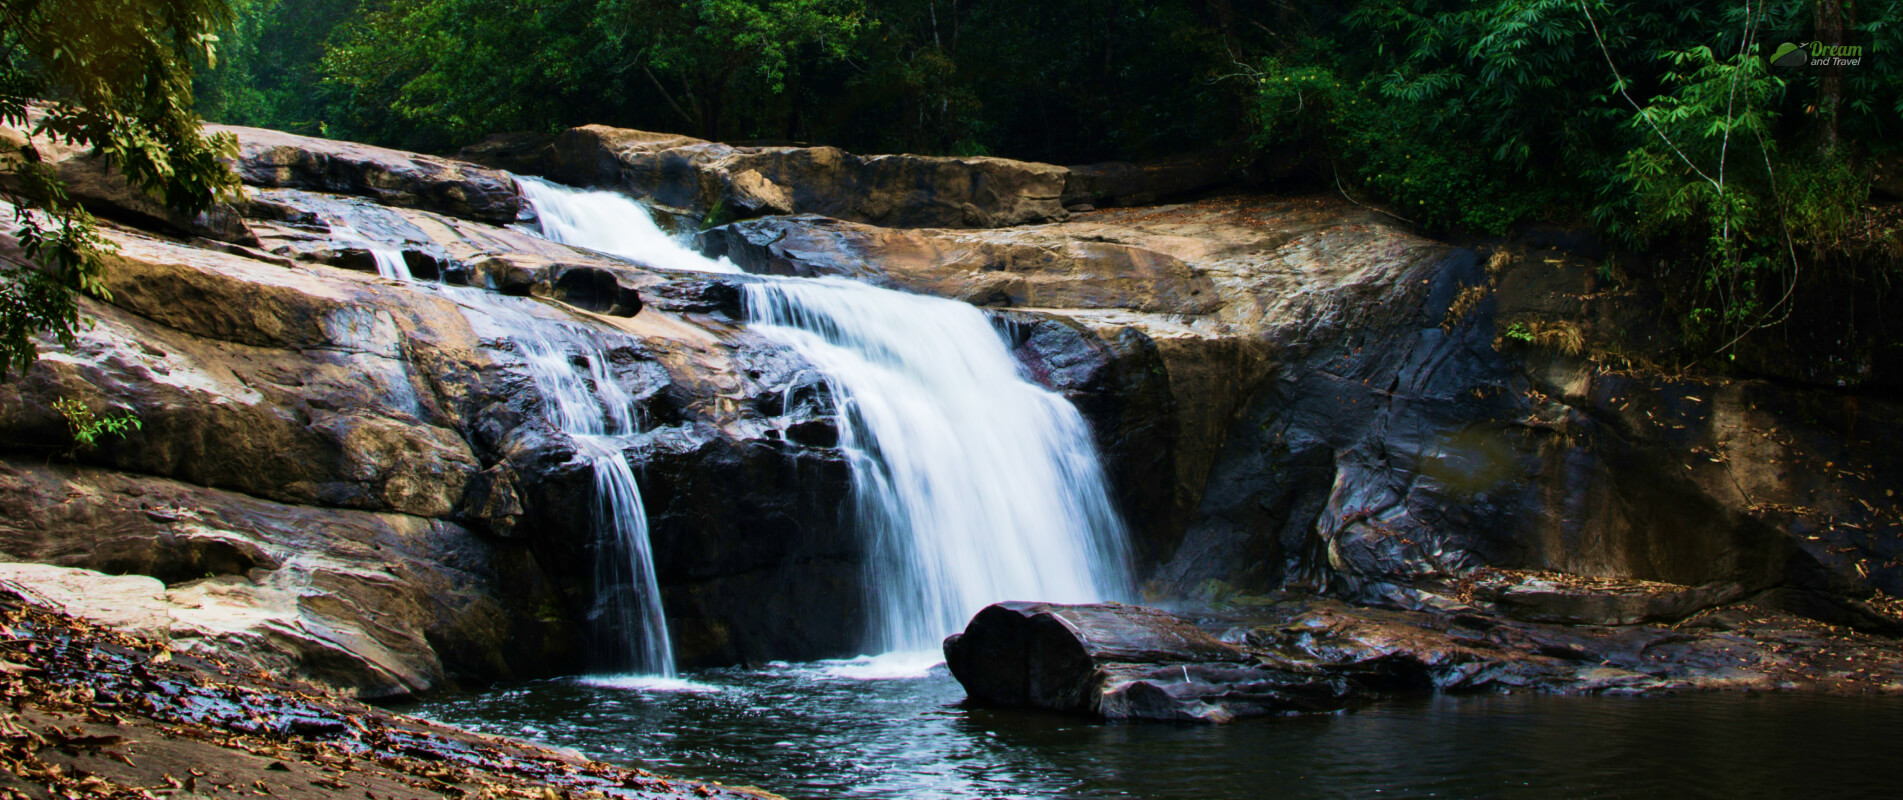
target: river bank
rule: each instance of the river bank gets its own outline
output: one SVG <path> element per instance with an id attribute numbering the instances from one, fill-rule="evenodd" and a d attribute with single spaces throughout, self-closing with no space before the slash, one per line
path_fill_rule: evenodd
<path id="1" fill-rule="evenodd" d="M 461 730 L 382 710 L 244 663 L 172 649 L 162 641 L 125 634 L 46 606 L 13 587 L 0 587 L 0 691 L 10 702 L 0 713 L 0 797 L 11 799 L 264 797 L 298 800 L 363 796 L 367 800 L 434 800 L 438 798 L 548 800 L 604 800 L 608 798 L 774 798 L 764 791 L 679 780 L 587 759 L 578 754 Z"/>

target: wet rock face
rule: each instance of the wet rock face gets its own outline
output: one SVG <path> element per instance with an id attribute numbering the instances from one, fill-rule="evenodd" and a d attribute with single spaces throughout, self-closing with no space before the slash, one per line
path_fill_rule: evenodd
<path id="1" fill-rule="evenodd" d="M 566 435 L 555 429 L 512 341 L 454 291 L 377 279 L 369 248 L 400 250 L 417 275 L 523 295 L 519 310 L 607 341 L 608 374 L 636 402 L 647 431 L 626 444 L 651 500 L 655 553 L 684 664 L 851 655 L 861 632 L 859 563 L 830 405 L 805 363 L 739 328 L 739 287 L 726 279 L 662 272 L 478 221 L 515 218 L 504 204 L 482 200 L 504 175 L 343 144 L 298 139 L 298 155 L 258 150 L 274 172 L 250 180 L 307 188 L 253 188 L 242 205 L 242 235 L 201 230 L 189 243 L 112 227 L 111 302 L 83 301 L 96 322 L 70 347 L 49 348 L 35 368 L 0 385 L 1 554 L 69 567 L 146 575 L 143 602 L 164 614 L 209 607 L 180 634 L 367 697 L 410 694 L 451 685 L 579 671 L 592 663 L 594 586 L 593 476 Z M 53 401 L 74 397 L 100 413 L 135 413 L 141 430 L 76 453 Z M 71 475 L 28 467 L 70 458 L 85 466 Z M 374 170 L 388 168 L 409 176 L 393 187 Z"/>
<path id="2" fill-rule="evenodd" d="M 1363 601 L 1413 608 L 1461 608 L 1464 580 L 1482 566 L 1547 569 L 1581 576 L 1654 580 L 1691 587 L 1672 607 L 1685 614 L 1744 592 L 1821 619 L 1878 630 L 1897 630 L 1899 622 L 1864 601 L 1896 580 L 1890 538 L 1879 534 L 1898 519 L 1894 500 L 1859 502 L 1886 493 L 1881 476 L 1898 474 L 1896 457 L 1845 431 L 1888 431 L 1897 425 L 1898 406 L 1878 396 L 1849 398 L 1830 391 L 1750 380 L 1670 379 L 1567 353 L 1559 334 L 1535 326 L 1546 340 L 1522 344 L 1501 334 L 1512 326 L 1559 312 L 1628 353 L 1654 332 L 1644 299 L 1593 288 L 1592 266 L 1545 253 L 1501 260 L 1483 273 L 1475 256 L 1458 250 L 1400 274 L 1393 292 L 1282 352 L 1272 380 L 1254 395 L 1229 431 L 1181 549 L 1155 576 L 1177 594 L 1303 585 Z M 1663 612 L 1615 605 L 1559 611 L 1578 621 L 1614 622 Z M 1478 292 L 1483 299 L 1462 311 L 1455 301 Z"/>
<path id="3" fill-rule="evenodd" d="M 761 376 L 760 390 L 745 401 L 763 416 L 744 431 L 724 430 L 687 408 L 679 419 L 628 440 L 626 453 L 640 478 L 651 544 L 679 666 L 689 667 L 840 656 L 856 652 L 865 631 L 864 545 L 851 519 L 848 466 L 832 440 L 815 443 L 811 428 L 831 425 L 831 406 L 810 374 L 794 376 L 786 353 L 740 350 L 741 363 Z M 595 476 L 564 437 L 535 419 L 509 432 L 499 445 L 513 469 L 525 510 L 511 537 L 525 540 L 556 575 L 592 576 L 601 543 L 587 532 L 597 530 Z M 579 613 L 593 606 L 595 588 L 584 578 L 564 585 L 564 602 Z M 594 640 L 588 645 L 602 653 L 615 643 Z M 650 409 L 682 400 L 657 398 Z"/>
<path id="4" fill-rule="evenodd" d="M 1062 219 L 1066 169 L 1052 165 L 984 157 L 951 158 L 904 155 L 858 156 L 830 147 L 738 147 L 679 136 L 591 125 L 575 128 L 542 142 L 513 136 L 489 140 L 464 150 L 464 158 L 575 185 L 615 188 L 700 218 L 806 213 L 891 227 L 996 227 Z"/>
<path id="5" fill-rule="evenodd" d="M 1295 710 L 1315 711 L 1341 707 L 1347 698 L 1347 687 L 1258 668 L 1246 651 L 1221 642 L 1183 620 L 1156 609 L 1118 604 L 1080 606 L 1014 602 L 991 605 L 978 614 L 963 633 L 948 637 L 944 645 L 948 666 L 973 701 L 985 705 L 1033 708 L 1089 714 L 1105 718 L 1224 722 L 1238 717 Z M 1212 704 L 1203 699 L 1218 692 L 1228 696 Z"/>
<path id="6" fill-rule="evenodd" d="M 1657 351 L 1671 332 L 1657 319 L 1657 298 L 1607 283 L 1597 263 L 1533 240 L 1490 254 L 1424 241 L 1367 211 L 1315 199 L 1218 198 L 1189 204 L 1086 213 L 1059 224 L 1000 230 L 896 230 L 810 216 L 767 217 L 719 226 L 702 234 L 707 247 L 758 273 L 845 276 L 990 306 L 1030 377 L 1068 396 L 1091 419 L 1148 576 L 1147 590 L 1165 598 L 1304 586 L 1367 602 L 1415 608 L 1462 608 L 1466 581 L 1480 567 L 1547 569 L 1585 576 L 1655 580 L 1694 588 L 1667 606 L 1688 612 L 1739 592 L 1765 592 L 1820 618 L 1884 630 L 1898 625 L 1865 601 L 1898 581 L 1893 530 L 1897 524 L 1898 456 L 1874 444 L 1903 421 L 1892 398 L 1762 381 L 1665 377 L 1606 354 Z M 1663 612 L 1617 605 L 1561 611 L 1609 619 Z"/>

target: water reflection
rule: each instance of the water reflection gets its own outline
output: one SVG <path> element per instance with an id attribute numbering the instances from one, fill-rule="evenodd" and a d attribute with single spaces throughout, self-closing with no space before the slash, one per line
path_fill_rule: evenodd
<path id="1" fill-rule="evenodd" d="M 1892 791 L 1891 743 L 1903 720 L 1903 700 L 1704 694 L 1661 698 L 1501 696 L 1438 697 L 1384 704 L 1342 714 L 1247 721 L 1227 726 L 1105 725 L 1070 717 L 963 708 L 963 692 L 940 667 L 924 679 L 858 680 L 839 676 L 835 663 L 699 672 L 688 678 L 715 691 L 662 691 L 565 681 L 535 683 L 408 709 L 443 720 L 496 733 L 526 735 L 600 757 L 684 776 L 758 785 L 793 798 L 1045 798 L 1646 797 L 1669 796 L 1742 797 L 1884 796 Z"/>

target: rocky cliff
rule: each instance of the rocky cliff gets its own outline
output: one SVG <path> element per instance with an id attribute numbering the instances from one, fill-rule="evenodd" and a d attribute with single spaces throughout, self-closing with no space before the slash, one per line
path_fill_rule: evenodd
<path id="1" fill-rule="evenodd" d="M 1279 590 L 1325 593 L 1357 602 L 1564 623 L 1670 623 L 1742 599 L 1827 621 L 1895 634 L 1903 582 L 1898 400 L 1878 391 L 1684 372 L 1660 357 L 1670 334 L 1646 288 L 1579 254 L 1521 241 L 1470 249 L 1427 240 L 1385 215 L 1326 197 L 1224 196 L 1170 205 L 1087 211 L 1090 202 L 1140 199 L 1199 185 L 1200 171 L 1084 170 L 991 159 L 864 158 L 824 148 L 744 148 L 630 131 L 586 127 L 554 138 L 492 139 L 471 157 L 579 183 L 617 186 L 711 223 L 703 248 L 761 274 L 840 274 L 987 306 L 1032 377 L 1070 396 L 1092 421 L 1132 531 L 1149 598 L 1223 603 Z M 371 248 L 397 248 L 416 276 L 513 296 L 524 314 L 591 332 L 646 425 L 624 444 L 639 472 L 676 647 L 686 665 L 850 654 L 861 642 L 863 557 L 825 389 L 808 365 L 738 325 L 740 276 L 678 272 L 548 242 L 507 224 L 528 215 L 508 173 L 470 163 L 238 128 L 246 200 L 183 220 L 130 193 L 85 153 L 57 153 L 59 173 L 111 224 L 110 298 L 84 302 L 96 324 L 0 390 L 0 554 L 84 571 L 32 578 L 82 596 L 108 584 L 181 640 L 203 640 L 373 696 L 419 692 L 454 682 L 575 671 L 590 662 L 592 473 L 568 437 L 553 427 L 509 337 L 445 289 L 376 278 Z M 76 453 L 52 402 L 64 398 L 141 417 L 136 434 Z"/>
<path id="2" fill-rule="evenodd" d="M 1234 197 L 1079 214 L 1061 223 L 993 230 L 901 230 L 806 216 L 771 217 L 727 224 L 704 234 L 709 247 L 760 273 L 846 275 L 991 306 L 1014 329 L 1027 370 L 1072 396 L 1094 421 L 1140 541 L 1150 598 L 1214 600 L 1293 587 L 1399 608 L 1473 610 L 1476 569 L 1493 568 L 1663 582 L 1683 587 L 1685 601 L 1641 616 L 1674 621 L 1711 606 L 1749 597 L 1811 617 L 1891 633 L 1901 630 L 1892 600 L 1903 587 L 1903 517 L 1896 498 L 1903 467 L 1892 447 L 1903 407 L 1881 391 L 1703 374 L 1671 365 L 1671 328 L 1645 285 L 1619 281 L 1605 263 L 1522 240 L 1466 249 L 1423 239 L 1390 217 L 1331 198 Z M 1587 622 L 1633 623 L 1627 603 L 1579 592 L 1529 592 L 1506 612 Z"/>
<path id="3" fill-rule="evenodd" d="M 652 536 L 682 660 L 689 664 L 840 654 L 858 643 L 858 545 L 844 511 L 845 466 L 818 431 L 828 428 L 811 369 L 737 326 L 734 287 L 551 243 L 505 226 L 524 208 L 507 173 L 412 154 L 240 129 L 246 200 L 192 220 L 167 218 L 83 153 L 60 152 L 59 171 L 109 223 L 108 298 L 83 301 L 91 323 L 72 347 L 49 346 L 36 367 L 0 385 L 0 554 L 84 571 L 11 575 L 12 580 L 64 586 L 76 603 L 110 592 L 181 642 L 202 642 L 373 697 L 414 693 L 456 682 L 578 671 L 591 663 L 592 470 L 547 418 L 508 333 L 440 287 L 379 279 L 369 248 L 398 248 L 417 275 L 543 299 L 516 305 L 549 322 L 594 331 L 612 363 L 605 366 L 648 424 L 625 444 L 648 489 Z M 96 413 L 135 413 L 143 425 L 127 437 L 77 452 L 54 401 L 78 399 Z M 20 259 L 10 239 L 1 258 Z"/>

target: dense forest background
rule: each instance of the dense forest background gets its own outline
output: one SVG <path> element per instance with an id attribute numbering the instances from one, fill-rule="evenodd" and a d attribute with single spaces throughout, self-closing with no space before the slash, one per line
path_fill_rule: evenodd
<path id="1" fill-rule="evenodd" d="M 1856 359 L 1888 351 L 1903 365 L 1903 327 L 1893 312 L 1903 251 L 1903 0 L 1657 0 L 1359 0 L 547 0 L 0 0 L 0 116 L 23 124 L 30 98 L 76 101 L 58 120 L 81 141 L 133 156 L 170 141 L 179 159 L 121 158 L 159 183 L 181 174 L 192 199 L 229 182 L 207 171 L 225 141 L 194 144 L 190 116 L 442 153 L 502 131 L 556 131 L 587 122 L 682 133 L 726 141 L 829 144 L 855 151 L 1002 156 L 1070 164 L 1196 154 L 1230 160 L 1235 176 L 1274 189 L 1336 192 L 1452 239 L 1501 236 L 1536 220 L 1584 231 L 1628 258 L 1607 260 L 1609 282 L 1622 272 L 1661 279 L 1692 349 L 1713 356 L 1770 327 L 1833 346 L 1792 349 Z M 1861 47 L 1855 67 L 1772 66 L 1780 45 L 1818 40 Z M 42 206 L 83 222 L 48 186 Z M 84 255 L 83 225 L 63 227 L 72 253 Z"/>
<path id="2" fill-rule="evenodd" d="M 1366 0 L 1344 3 L 1280 0 L 238 0 L 217 67 L 200 72 L 199 107 L 211 119 L 442 152 L 500 131 L 550 131 L 593 122 L 726 140 L 830 144 L 856 151 L 1003 156 L 1068 164 L 1159 157 L 1227 145 L 1241 170 L 1343 192 L 1442 234 L 1497 235 L 1526 220 L 1563 220 L 1688 272 L 1687 336 L 1711 353 L 1793 314 L 1798 281 L 1835 287 L 1819 296 L 1886 297 L 1898 262 L 1897 216 L 1870 206 L 1873 179 L 1893 181 L 1903 119 L 1903 0 L 1814 0 L 1609 2 L 1605 0 Z M 1773 48 L 1819 35 L 1865 48 L 1859 65 L 1835 70 L 1770 66 Z"/>

